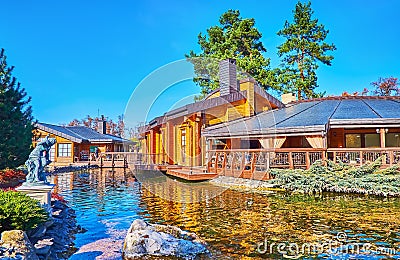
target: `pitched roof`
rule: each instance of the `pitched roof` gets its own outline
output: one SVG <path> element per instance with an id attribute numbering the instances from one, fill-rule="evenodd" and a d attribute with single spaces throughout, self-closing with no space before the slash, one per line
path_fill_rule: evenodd
<path id="1" fill-rule="evenodd" d="M 227 104 L 247 98 L 247 91 L 235 91 L 229 94 L 208 99 L 211 95 L 221 90 L 218 88 L 212 92 L 205 98 L 203 100 L 185 105 L 167 112 L 163 116 L 159 116 L 153 119 L 144 127 L 139 128 L 139 132 L 143 133 L 149 130 L 153 126 L 160 125 L 171 119 L 177 118 L 182 116 L 186 116 L 194 113 L 202 111 L 219 106 Z M 276 107 L 281 108 L 285 106 L 282 102 L 274 97 L 268 93 L 262 88 L 254 81 L 255 85 L 254 92 L 267 100 Z M 250 79 L 246 79 L 241 81 L 251 80 Z"/>
<path id="2" fill-rule="evenodd" d="M 353 128 L 363 126 L 379 127 L 379 125 L 392 126 L 400 127 L 400 97 L 330 97 L 330 98 L 301 101 L 288 104 L 285 108 L 267 111 L 254 116 L 209 127 L 203 130 L 203 135 L 209 137 L 249 136 L 268 135 L 275 135 L 282 134 L 286 135 L 295 134 L 322 134 L 328 127 L 344 127 Z"/>
<path id="3" fill-rule="evenodd" d="M 116 143 L 131 142 L 131 141 L 114 135 L 106 134 L 102 134 L 90 128 L 83 126 L 61 126 L 43 123 L 37 123 L 36 126 L 39 129 L 53 134 L 64 138 L 77 143 L 88 142 L 94 143 L 98 142 L 107 143 Z"/>

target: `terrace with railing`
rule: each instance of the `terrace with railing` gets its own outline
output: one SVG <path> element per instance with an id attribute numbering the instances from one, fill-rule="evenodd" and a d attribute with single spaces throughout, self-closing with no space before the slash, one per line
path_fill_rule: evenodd
<path id="1" fill-rule="evenodd" d="M 268 170 L 277 168 L 284 169 L 308 169 L 315 161 L 328 159 L 337 162 L 356 165 L 360 166 L 374 161 L 383 155 L 382 167 L 387 167 L 400 163 L 400 147 L 395 148 L 331 148 L 327 149 L 323 148 L 291 148 L 269 149 L 253 149 L 209 150 L 206 154 L 206 164 L 201 167 L 196 166 L 171 166 L 165 163 L 167 155 L 162 153 L 154 154 L 147 154 L 123 152 L 102 153 L 99 157 L 98 162 L 104 167 L 116 166 L 133 167 L 140 167 L 140 169 L 165 169 L 169 167 L 192 169 L 194 173 L 198 170 L 200 174 L 206 172 L 226 176 L 264 180 L 271 178 Z"/>

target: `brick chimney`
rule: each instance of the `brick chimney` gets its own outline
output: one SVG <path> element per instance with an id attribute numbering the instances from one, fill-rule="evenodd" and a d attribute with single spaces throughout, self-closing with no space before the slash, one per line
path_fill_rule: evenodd
<path id="1" fill-rule="evenodd" d="M 102 115 L 100 120 L 96 123 L 98 124 L 97 131 L 102 134 L 106 134 L 107 132 L 107 125 L 104 115 Z"/>
<path id="2" fill-rule="evenodd" d="M 234 59 L 229 59 L 229 58 L 219 62 L 219 74 L 220 92 L 220 96 L 228 95 L 229 94 L 238 90 L 238 87 L 236 73 L 236 60 Z"/>
<path id="3" fill-rule="evenodd" d="M 296 101 L 296 96 L 292 93 L 286 93 L 281 95 L 281 99 L 282 103 L 286 105 L 286 104 Z"/>

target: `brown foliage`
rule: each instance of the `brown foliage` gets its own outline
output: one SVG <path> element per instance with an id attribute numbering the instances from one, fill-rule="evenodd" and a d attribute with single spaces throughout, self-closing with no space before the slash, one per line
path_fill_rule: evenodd
<path id="1" fill-rule="evenodd" d="M 125 125 L 123 120 L 123 116 L 119 116 L 118 118 L 118 122 L 116 123 L 111 119 L 106 119 L 106 133 L 109 134 L 124 137 L 124 127 Z M 85 126 L 93 129 L 97 131 L 98 129 L 98 123 L 103 119 L 100 117 L 92 117 L 88 114 L 85 118 L 81 120 L 75 119 L 68 123 L 68 126 Z"/>
<path id="2" fill-rule="evenodd" d="M 400 94 L 400 90 L 399 86 L 398 79 L 394 77 L 389 77 L 387 78 L 379 78 L 377 82 L 372 82 L 371 85 L 375 88 L 373 92 L 375 95 L 382 96 L 399 96 Z"/>

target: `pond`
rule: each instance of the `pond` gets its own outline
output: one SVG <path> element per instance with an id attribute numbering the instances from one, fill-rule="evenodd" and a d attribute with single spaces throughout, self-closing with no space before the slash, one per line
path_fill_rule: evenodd
<path id="1" fill-rule="evenodd" d="M 121 259 L 120 251 L 126 232 L 134 218 L 142 218 L 149 222 L 174 225 L 197 234 L 209 244 L 213 259 L 254 259 L 290 257 L 299 257 L 304 258 L 315 257 L 331 259 L 374 259 L 389 258 L 400 259 L 400 198 L 382 198 L 352 195 L 325 194 L 321 196 L 296 195 L 284 193 L 264 194 L 228 190 L 205 183 L 185 183 L 159 175 L 136 179 L 130 172 L 97 170 L 89 172 L 62 173 L 52 177 L 52 181 L 57 185 L 56 192 L 64 196 L 72 208 L 76 210 L 78 224 L 87 229 L 85 233 L 77 234 L 75 243 L 78 250 L 70 259 Z"/>

